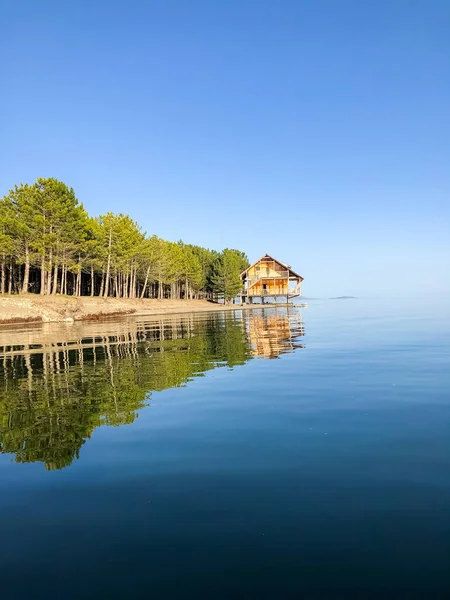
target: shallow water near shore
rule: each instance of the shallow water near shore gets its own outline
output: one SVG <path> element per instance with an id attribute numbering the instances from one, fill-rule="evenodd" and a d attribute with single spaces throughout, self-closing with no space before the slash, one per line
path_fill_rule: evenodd
<path id="1" fill-rule="evenodd" d="M 307 308 L 274 308 L 153 318 L 131 317 L 93 323 L 16 326 L 0 333 L 0 587 L 2 598 L 317 598 L 444 597 L 450 594 L 450 313 L 447 301 L 426 304 L 361 300 L 309 301 Z"/>

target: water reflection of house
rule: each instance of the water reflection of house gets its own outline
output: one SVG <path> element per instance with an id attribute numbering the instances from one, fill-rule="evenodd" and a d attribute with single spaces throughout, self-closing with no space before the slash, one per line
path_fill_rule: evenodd
<path id="1" fill-rule="evenodd" d="M 265 358 L 276 358 L 281 354 L 295 350 L 295 349 L 304 347 L 299 338 L 304 337 L 304 330 L 301 313 L 296 311 L 280 314 L 272 310 L 265 314 L 257 313 L 249 315 L 248 324 L 248 333 L 253 355 Z"/>

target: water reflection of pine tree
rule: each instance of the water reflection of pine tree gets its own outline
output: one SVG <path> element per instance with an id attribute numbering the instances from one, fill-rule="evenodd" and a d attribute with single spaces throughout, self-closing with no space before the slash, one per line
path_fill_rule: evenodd
<path id="1" fill-rule="evenodd" d="M 232 367 L 243 364 L 252 357 L 243 320 L 239 315 L 230 313 L 223 316 L 209 315 L 203 318 L 185 316 L 151 322 L 132 319 L 118 323 L 75 324 L 71 329 L 38 327 L 16 332 L 14 346 L 4 344 L 4 340 L 0 335 L 0 452 L 14 454 L 17 462 L 43 462 L 47 469 L 59 469 L 69 465 L 79 454 L 80 448 L 99 425 L 117 426 L 133 422 L 137 416 L 137 411 L 149 403 L 152 392 L 186 385 L 188 381 L 218 366 Z"/>

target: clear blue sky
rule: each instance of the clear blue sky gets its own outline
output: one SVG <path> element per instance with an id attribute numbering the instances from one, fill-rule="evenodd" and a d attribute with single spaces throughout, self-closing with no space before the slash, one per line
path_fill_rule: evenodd
<path id="1" fill-rule="evenodd" d="M 450 291 L 450 0 L 147 0 L 0 0 L 1 82 L 0 194 L 6 193 L 14 184 L 52 175 L 70 185 L 92 215 L 112 211 L 129 213 L 149 233 L 215 248 L 238 247 L 254 259 L 267 252 L 293 265 L 305 278 L 304 295 L 328 295 Z"/>

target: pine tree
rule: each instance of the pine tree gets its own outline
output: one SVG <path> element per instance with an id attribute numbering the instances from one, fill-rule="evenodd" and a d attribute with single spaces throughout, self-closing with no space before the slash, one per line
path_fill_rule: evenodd
<path id="1" fill-rule="evenodd" d="M 229 302 L 236 297 L 242 286 L 240 275 L 248 266 L 248 261 L 244 253 L 240 251 L 231 249 L 225 249 L 216 259 L 214 264 L 212 280 L 214 292 L 224 297 L 225 302 Z"/>
<path id="2" fill-rule="evenodd" d="M 21 184 L 13 188 L 0 202 L 0 293 L 27 292 L 55 295 L 59 294 L 112 296 L 129 298 L 146 297 L 189 299 L 220 294 L 228 301 L 236 294 L 240 286 L 239 274 L 249 264 L 244 253 L 226 249 L 222 253 L 182 242 L 170 242 L 155 236 L 147 237 L 139 225 L 129 215 L 108 213 L 96 218 L 89 217 L 72 190 L 64 183 L 53 178 L 39 178 L 33 185 Z"/>

